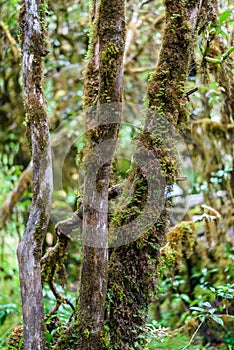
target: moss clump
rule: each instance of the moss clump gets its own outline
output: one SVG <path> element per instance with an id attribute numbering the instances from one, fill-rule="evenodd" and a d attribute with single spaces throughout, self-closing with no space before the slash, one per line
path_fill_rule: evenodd
<path id="1" fill-rule="evenodd" d="M 77 322 L 73 322 L 71 326 L 65 330 L 62 334 L 59 335 L 59 339 L 56 344 L 52 347 L 53 350 L 57 350 L 66 349 L 73 350 L 77 350 L 78 347 L 77 347 L 79 335 L 79 325 Z"/>
<path id="2" fill-rule="evenodd" d="M 174 266 L 176 270 L 181 270 L 183 263 L 183 259 L 189 259 L 193 253 L 194 245 L 196 241 L 196 232 L 195 223 L 191 221 L 184 221 L 174 227 L 168 232 L 166 236 L 168 244 L 161 250 L 161 256 L 164 262 L 168 266 Z"/>
<path id="3" fill-rule="evenodd" d="M 23 326 L 18 326 L 14 328 L 10 336 L 9 336 L 7 344 L 8 346 L 7 350 L 14 349 L 22 350 L 23 348 Z"/>
<path id="4" fill-rule="evenodd" d="M 54 280 L 57 274 L 60 276 L 60 283 L 65 281 L 66 279 L 66 275 L 63 263 L 66 258 L 67 254 L 66 249 L 68 242 L 68 237 L 64 235 L 61 234 L 58 238 L 58 242 L 56 243 L 55 247 L 49 249 L 45 255 L 41 260 L 41 272 L 42 280 L 43 282 L 47 282 L 49 284 L 53 283 Z M 64 277 L 61 281 L 61 276 L 65 276 Z"/>

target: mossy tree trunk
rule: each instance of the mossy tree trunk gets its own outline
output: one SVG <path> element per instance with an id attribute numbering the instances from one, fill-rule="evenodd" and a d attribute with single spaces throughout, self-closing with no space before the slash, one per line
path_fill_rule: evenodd
<path id="1" fill-rule="evenodd" d="M 123 67 L 123 59 L 125 44 L 125 0 L 96 0 L 91 2 L 91 25 L 88 63 L 85 76 L 84 105 L 86 112 L 86 118 L 88 146 L 84 162 L 85 166 L 85 176 L 83 206 L 83 251 L 81 281 L 78 307 L 77 324 L 71 328 L 77 333 L 77 339 L 68 340 L 66 336 L 59 341 L 55 348 L 60 349 L 99 350 L 105 347 L 104 317 L 106 298 L 108 274 L 108 192 L 110 176 L 111 164 L 118 136 L 121 114 Z M 73 333 L 69 330 L 69 334 Z"/>
<path id="2" fill-rule="evenodd" d="M 167 185 L 171 185 L 177 178 L 179 169 L 173 149 L 174 143 L 173 136 L 178 131 L 186 129 L 187 125 L 185 84 L 187 80 L 190 60 L 195 44 L 197 32 L 210 23 L 213 19 L 214 14 L 211 3 L 204 1 L 183 1 L 166 0 L 166 21 L 162 45 L 158 65 L 149 82 L 147 92 L 147 105 L 148 109 L 144 128 L 138 139 L 138 149 L 134 158 L 136 158 L 142 147 L 146 149 L 157 158 Z M 170 208 L 170 203 L 165 201 L 165 206 L 161 209 L 161 213 L 150 229 L 142 230 L 142 236 L 132 243 L 115 249 L 110 256 L 108 293 L 109 301 L 107 320 L 109 325 L 111 349 L 122 350 L 143 348 L 145 341 L 143 336 L 145 323 L 147 318 L 147 311 L 156 287 L 156 270 L 159 263 L 160 247 L 165 241 L 165 234 L 168 224 Z M 123 225 L 137 217 L 137 213 L 143 209 L 147 194 L 148 188 L 144 172 L 134 165 L 129 178 L 135 188 L 135 196 L 129 205 L 126 211 L 119 214 L 119 222 Z M 160 208 L 156 205 L 154 209 L 160 213 Z M 160 181 L 155 180 L 156 187 L 160 185 Z"/>
<path id="3" fill-rule="evenodd" d="M 23 310 L 24 330 L 24 350 L 42 350 L 46 349 L 45 338 L 44 309 L 42 296 L 41 269 L 40 263 L 42 251 L 42 246 L 45 236 L 50 213 L 51 198 L 52 192 L 52 172 L 48 122 L 46 108 L 46 101 L 43 93 L 42 80 L 43 71 L 42 66 L 42 58 L 47 53 L 45 45 L 46 40 L 45 35 L 45 16 L 46 2 L 39 0 L 35 1 L 25 0 L 22 5 L 20 18 L 20 22 L 22 49 L 22 68 L 25 104 L 29 141 L 31 145 L 33 165 L 33 194 L 32 205 L 26 229 L 17 251 L 18 255 Z"/>
<path id="4" fill-rule="evenodd" d="M 85 161 L 85 172 L 83 227 L 83 259 L 81 279 L 79 314 L 78 318 L 80 326 L 79 342 L 78 349 L 86 349 L 99 350 L 104 347 L 104 317 L 107 287 L 108 247 L 108 193 L 111 165 L 119 130 L 121 111 L 118 103 L 122 101 L 122 90 L 123 60 L 125 40 L 125 0 L 112 1 L 108 0 L 94 1 L 92 18 L 93 22 L 92 27 L 93 35 L 90 43 L 89 62 L 86 74 L 85 97 L 85 107 L 92 107 L 86 112 L 87 120 L 89 147 L 89 153 Z M 90 129 L 90 123 L 96 125 Z M 96 173 L 96 180 L 92 175 Z"/>

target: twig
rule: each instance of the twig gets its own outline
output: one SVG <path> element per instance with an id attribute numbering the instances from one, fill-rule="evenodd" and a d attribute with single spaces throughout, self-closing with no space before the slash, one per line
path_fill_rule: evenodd
<path id="1" fill-rule="evenodd" d="M 11 34 L 7 26 L 1 21 L 0 22 L 0 28 L 2 29 L 5 34 L 8 41 L 10 45 L 10 48 L 13 54 L 14 58 L 19 59 L 21 56 L 21 51 L 12 35 Z"/>
<path id="2" fill-rule="evenodd" d="M 187 97 L 194 93 L 194 92 L 198 91 L 198 90 L 197 86 L 196 88 L 194 88 L 187 92 L 186 95 Z"/>
<path id="3" fill-rule="evenodd" d="M 66 298 L 62 297 L 62 296 L 58 291 L 52 281 L 49 285 L 51 290 L 53 293 L 57 301 L 57 303 L 60 307 L 61 304 L 68 304 L 74 312 L 75 308 L 74 305 Z"/>
<path id="4" fill-rule="evenodd" d="M 145 5 L 153 1 L 151 0 L 147 0 L 143 1 L 140 5 L 139 8 L 141 8 Z"/>
<path id="5" fill-rule="evenodd" d="M 28 185 L 32 183 L 32 162 L 30 162 L 28 166 L 22 173 L 19 179 L 17 184 L 1 207 L 0 212 L 1 227 L 5 227 L 4 226 L 8 217 L 11 213 L 15 205 L 21 196 L 22 196 Z"/>
<path id="6" fill-rule="evenodd" d="M 209 212 L 213 213 L 217 219 L 220 219 L 221 217 L 220 213 L 213 208 L 207 205 L 204 204 L 200 206 L 202 207 L 200 208 L 205 209 Z"/>
<path id="7" fill-rule="evenodd" d="M 192 343 L 194 338 L 198 332 L 204 322 L 204 319 L 198 326 L 190 340 L 190 342 L 181 350 L 186 350 L 191 344 Z"/>
<path id="8" fill-rule="evenodd" d="M 156 69 L 156 66 L 148 66 L 144 67 L 140 67 L 132 68 L 128 68 L 127 67 L 126 72 L 133 73 L 142 73 L 147 71 L 151 71 Z"/>

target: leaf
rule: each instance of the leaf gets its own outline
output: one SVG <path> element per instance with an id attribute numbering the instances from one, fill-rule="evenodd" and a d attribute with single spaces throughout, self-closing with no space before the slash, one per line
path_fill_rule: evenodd
<path id="1" fill-rule="evenodd" d="M 223 293 L 222 297 L 228 299 L 232 299 L 233 297 L 233 295 L 227 293 Z"/>
<path id="2" fill-rule="evenodd" d="M 218 310 L 216 308 L 212 308 L 208 310 L 209 314 L 214 314 L 215 310 L 216 311 Z"/>
<path id="3" fill-rule="evenodd" d="M 190 301 L 190 299 L 188 295 L 186 294 L 181 294 L 182 301 L 183 299 L 184 301 L 189 303 Z"/>
<path id="4" fill-rule="evenodd" d="M 205 302 L 204 301 L 203 306 L 205 306 L 209 308 L 211 307 L 211 304 L 209 302 Z"/>
<path id="5" fill-rule="evenodd" d="M 212 319 L 217 323 L 221 325 L 222 326 L 224 326 L 223 320 L 219 317 L 213 314 L 211 314 L 210 317 Z"/>
<path id="6" fill-rule="evenodd" d="M 234 50 L 234 46 L 230 47 L 223 55 L 223 59 L 226 59 Z"/>
<path id="7" fill-rule="evenodd" d="M 220 15 L 219 20 L 219 25 L 221 26 L 226 19 L 230 16 L 231 12 L 232 11 L 229 10 L 225 11 Z"/>
<path id="8" fill-rule="evenodd" d="M 227 37 L 227 33 L 224 31 L 220 29 L 216 29 L 218 30 L 216 32 L 220 34 L 223 38 L 226 38 Z"/>
<path id="9" fill-rule="evenodd" d="M 204 308 L 198 307 L 191 307 L 190 309 L 194 311 L 204 312 L 207 310 L 202 309 Z"/>
<path id="10" fill-rule="evenodd" d="M 18 348 L 21 349 L 22 344 L 23 346 L 24 338 L 22 337 L 19 342 Z"/>

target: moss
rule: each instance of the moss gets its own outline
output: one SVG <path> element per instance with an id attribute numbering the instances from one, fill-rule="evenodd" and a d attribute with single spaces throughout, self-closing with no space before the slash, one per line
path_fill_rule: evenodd
<path id="1" fill-rule="evenodd" d="M 191 28 L 191 24 L 181 1 L 173 4 L 167 2 L 168 4 L 168 8 L 166 16 L 166 27 L 165 27 L 163 43 L 160 55 L 160 69 L 156 70 L 152 76 L 151 81 L 148 87 L 147 95 L 149 100 L 148 104 L 155 112 L 160 114 L 162 113 L 174 124 L 187 122 L 184 95 L 184 88 L 188 75 L 189 63 L 193 45 L 193 37 Z"/>
<path id="2" fill-rule="evenodd" d="M 9 336 L 7 344 L 8 346 L 7 350 L 14 349 L 22 350 L 23 348 L 23 326 L 18 326 L 14 328 L 10 336 Z"/>
<path id="3" fill-rule="evenodd" d="M 60 278 L 59 279 L 60 283 L 65 281 L 61 279 L 61 275 L 60 272 L 63 272 L 63 268 L 63 264 L 67 256 L 66 247 L 67 247 L 68 239 L 65 235 L 60 235 L 56 244 L 55 247 L 51 248 L 41 260 L 41 269 L 42 281 L 51 284 L 54 280 L 55 279 L 57 274 L 60 274 Z M 61 274 L 64 275 L 63 273 Z"/>
<path id="4" fill-rule="evenodd" d="M 144 148 L 158 160 L 161 167 L 161 173 L 167 185 L 171 185 L 179 175 L 179 164 L 176 153 L 175 133 L 172 132 L 173 128 L 184 131 L 189 123 L 186 111 L 186 100 L 184 90 L 188 75 L 189 64 L 195 41 L 196 28 L 192 28 L 190 15 L 192 10 L 198 6 L 197 1 L 182 2 L 171 0 L 166 0 L 166 22 L 161 51 L 157 68 L 149 80 L 146 99 L 147 113 L 144 130 L 142 130 L 137 139 L 139 150 Z M 117 248 L 113 250 L 109 267 L 109 284 L 108 289 L 109 303 L 108 307 L 111 343 L 113 343 L 113 349 L 135 349 L 137 340 L 144 330 L 148 306 L 155 292 L 157 273 L 156 267 L 159 263 L 159 246 L 165 244 L 165 237 L 168 226 L 170 202 L 166 200 L 165 207 L 158 219 L 150 229 L 146 226 L 146 230 L 139 239 L 122 247 Z M 148 187 L 146 177 L 143 171 L 133 164 L 128 180 L 128 186 L 133 187 L 134 196 L 123 211 L 119 211 L 117 206 L 117 213 L 114 217 L 115 221 L 112 225 L 124 225 L 135 219 L 142 210 L 147 199 Z M 166 256 L 167 262 L 174 263 L 180 268 L 182 259 L 191 255 L 195 239 L 194 235 L 195 231 L 193 223 L 184 223 L 170 232 L 168 237 L 170 244 Z M 119 298 L 119 290 L 124 290 L 124 299 Z M 155 174 L 155 181 L 160 177 Z M 126 236 L 130 234 L 132 232 L 126 232 Z"/>
<path id="5" fill-rule="evenodd" d="M 101 344 L 102 342 L 103 349 L 108 349 L 110 344 L 109 339 L 109 329 L 108 327 L 104 327 L 103 331 L 101 333 L 100 338 Z"/>
<path id="6" fill-rule="evenodd" d="M 196 239 L 196 234 L 195 223 L 191 221 L 183 222 L 177 225 L 170 230 L 166 235 L 168 244 L 161 251 L 161 256 L 165 264 L 169 266 L 174 266 L 175 270 L 181 270 L 183 263 L 184 259 L 189 259 L 193 253 L 193 250 Z"/>
<path id="7" fill-rule="evenodd" d="M 114 6 L 107 0 L 101 0 L 97 9 L 94 10 L 98 15 L 93 14 L 94 18 L 91 24 L 90 37 L 89 54 L 88 52 L 89 61 L 86 72 L 86 78 L 84 104 L 84 108 L 96 104 L 98 100 L 101 103 L 117 102 L 122 100 L 122 85 L 117 88 L 119 70 L 122 66 L 126 31 L 125 28 L 124 15 L 124 9 L 121 1 L 116 1 Z M 97 43 L 99 37 L 99 52 L 98 57 L 95 57 L 95 46 Z M 121 27 L 118 25 L 122 21 Z M 113 17 L 113 10 L 115 15 Z"/>
<path id="8" fill-rule="evenodd" d="M 52 348 L 54 350 L 68 349 L 71 350 L 77 350 L 77 347 L 79 335 L 78 336 L 79 325 L 77 322 L 73 322 L 71 326 L 65 330 L 62 334 L 61 333 L 59 339 L 57 342 Z"/>

